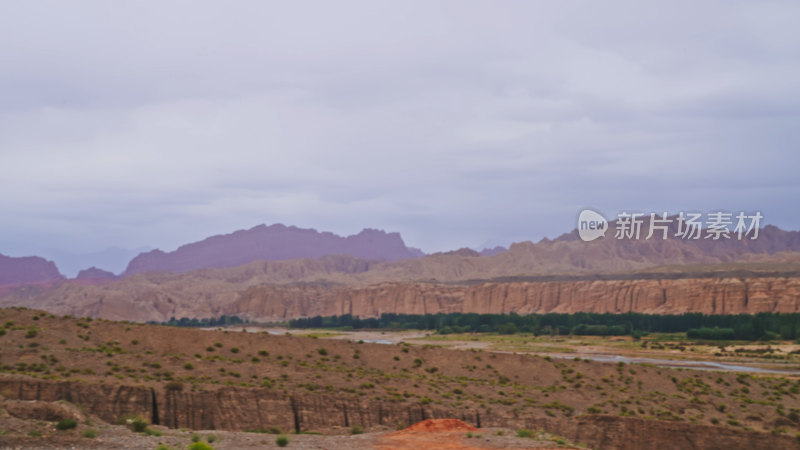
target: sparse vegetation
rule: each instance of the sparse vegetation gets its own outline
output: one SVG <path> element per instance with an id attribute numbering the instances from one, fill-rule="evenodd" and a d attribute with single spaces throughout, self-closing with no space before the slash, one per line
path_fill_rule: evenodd
<path id="1" fill-rule="evenodd" d="M 56 425 L 56 429 L 60 430 L 61 431 L 68 430 L 76 428 L 77 424 L 77 421 L 73 419 L 69 418 L 67 419 L 63 419 L 57 422 Z"/>
<path id="2" fill-rule="evenodd" d="M 214 447 L 204 442 L 198 441 L 200 442 L 194 442 L 187 447 L 188 450 L 214 450 Z"/>

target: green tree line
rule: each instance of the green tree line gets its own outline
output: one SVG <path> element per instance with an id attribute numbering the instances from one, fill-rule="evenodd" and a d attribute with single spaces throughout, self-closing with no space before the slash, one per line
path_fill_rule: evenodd
<path id="1" fill-rule="evenodd" d="M 302 318 L 291 320 L 289 325 L 294 328 L 392 329 L 411 329 L 435 331 L 441 334 L 468 332 L 486 332 L 508 334 L 521 333 L 563 335 L 641 335 L 654 332 L 676 333 L 685 332 L 688 337 L 698 339 L 725 339 L 748 340 L 781 339 L 793 340 L 800 337 L 800 314 L 762 313 L 751 315 L 707 315 L 699 313 L 690 313 L 675 315 L 658 315 L 634 313 L 614 314 L 603 313 L 543 314 L 522 315 L 514 314 L 488 314 L 462 313 L 415 315 L 386 313 L 376 318 L 361 318 L 350 315 Z"/>
<path id="2" fill-rule="evenodd" d="M 247 323 L 237 316 L 223 315 L 215 318 L 204 318 L 200 319 L 194 318 L 188 318 L 184 317 L 179 319 L 172 317 L 166 322 L 148 322 L 150 323 L 173 326 L 188 327 L 214 327 L 232 325 Z"/>

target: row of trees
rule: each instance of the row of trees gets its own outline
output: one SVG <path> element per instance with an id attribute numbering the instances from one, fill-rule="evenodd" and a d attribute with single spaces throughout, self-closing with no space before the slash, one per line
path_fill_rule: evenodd
<path id="1" fill-rule="evenodd" d="M 215 318 L 204 318 L 200 319 L 194 318 L 185 318 L 176 319 L 175 317 L 171 317 L 169 321 L 163 322 L 150 322 L 164 325 L 186 327 L 220 327 L 232 325 L 242 324 L 246 322 L 237 316 L 231 316 L 223 315 Z"/>
<path id="2" fill-rule="evenodd" d="M 688 337 L 700 339 L 728 339 L 745 340 L 782 339 L 792 340 L 800 338 L 800 314 L 761 313 L 753 315 L 706 315 L 699 313 L 689 313 L 677 315 L 655 315 L 635 313 L 615 314 L 580 313 L 570 314 L 537 314 L 529 315 L 507 314 L 486 314 L 462 313 L 415 315 L 395 314 L 389 313 L 376 318 L 361 318 L 350 315 L 306 318 L 291 320 L 290 326 L 296 328 L 392 329 L 414 329 L 435 331 L 442 334 L 465 332 L 491 332 L 508 334 L 521 333 L 565 335 L 640 335 L 652 332 L 686 332 Z"/>

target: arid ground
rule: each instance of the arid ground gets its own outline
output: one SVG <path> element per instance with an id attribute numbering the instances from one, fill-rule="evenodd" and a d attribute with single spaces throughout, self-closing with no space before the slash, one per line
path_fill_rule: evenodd
<path id="1" fill-rule="evenodd" d="M 301 448 L 373 447 L 402 448 L 390 433 L 430 418 L 460 419 L 479 431 L 457 431 L 451 449 L 460 446 L 515 448 L 549 445 L 612 448 L 798 448 L 800 427 L 800 378 L 790 375 L 662 368 L 652 364 L 609 364 L 580 357 L 558 358 L 515 351 L 517 345 L 543 345 L 531 337 L 508 348 L 452 349 L 424 343 L 379 344 L 342 339 L 337 335 L 292 336 L 225 330 L 202 330 L 56 316 L 25 308 L 0 309 L 0 391 L 3 401 L 0 419 L 0 446 L 49 447 L 56 445 L 82 447 L 155 448 L 160 442 L 178 449 L 190 444 L 193 431 L 218 437 L 211 445 L 222 449 L 275 444 L 275 433 L 290 433 L 290 446 Z M 60 432 L 54 425 L 72 416 L 77 427 Z M 133 433 L 130 421 L 142 423 L 143 432 Z M 640 342 L 626 344 L 638 352 L 647 351 Z M 656 349 L 684 354 L 692 350 Z M 477 342 L 495 339 L 484 335 Z M 565 349 L 575 343 L 562 342 Z"/>

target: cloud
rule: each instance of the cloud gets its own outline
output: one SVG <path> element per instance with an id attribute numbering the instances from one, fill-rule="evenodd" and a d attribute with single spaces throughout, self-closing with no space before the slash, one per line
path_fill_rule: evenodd
<path id="1" fill-rule="evenodd" d="M 280 222 L 350 234 L 368 226 L 400 231 L 409 243 L 429 251 L 558 235 L 573 226 L 576 211 L 589 205 L 611 214 L 623 209 L 761 209 L 770 223 L 797 229 L 798 142 L 798 5 L 793 2 L 726 3 L 712 2 L 571 2 L 567 5 L 535 2 L 345 2 L 235 2 L 142 2 L 120 5 L 88 1 L 79 8 L 58 2 L 28 2 L 6 5 L 0 19 L 0 158 L 1 253 L 34 253 L 45 246 L 86 254 L 112 246 L 173 248 L 185 242 L 262 223 Z"/>

